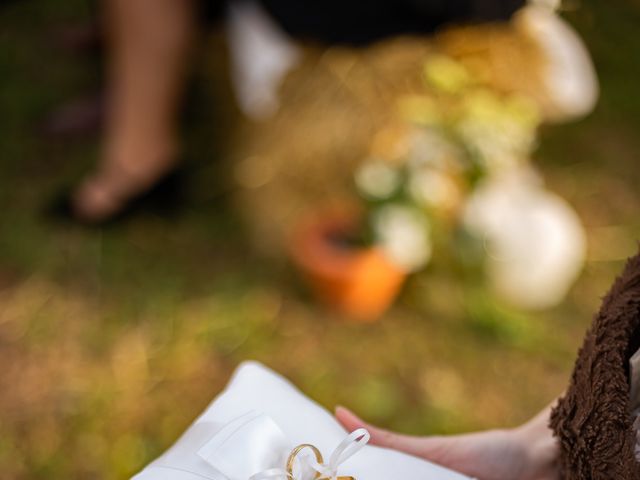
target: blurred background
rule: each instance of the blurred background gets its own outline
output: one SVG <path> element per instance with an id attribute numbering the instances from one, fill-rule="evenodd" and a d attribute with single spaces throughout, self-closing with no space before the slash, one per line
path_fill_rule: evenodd
<path id="1" fill-rule="evenodd" d="M 638 167 L 640 98 L 636 91 L 640 65 L 640 3 L 634 0 L 569 4 L 561 16 L 578 31 L 590 53 L 600 82 L 600 96 L 593 112 L 565 122 L 540 122 L 530 160 L 547 188 L 574 209 L 586 236 L 586 254 L 576 258 L 577 280 L 570 273 L 566 295 L 543 308 L 526 308 L 486 288 L 487 278 L 459 265 L 457 248 L 436 237 L 426 268 L 408 277 L 389 308 L 362 321 L 325 298 L 319 301 L 286 247 L 288 230 L 310 216 L 301 208 L 345 197 L 356 163 L 369 156 L 371 139 L 389 123 L 397 96 L 421 91 L 423 65 L 441 48 L 452 57 L 466 50 L 450 38 L 474 38 L 474 31 L 391 39 L 361 48 L 298 45 L 298 62 L 281 84 L 278 113 L 269 119 L 249 120 L 236 105 L 228 40 L 218 27 L 197 36 L 179 123 L 184 172 L 168 203 L 166 196 L 120 221 L 97 225 L 50 213 L 60 194 L 78 184 L 100 158 L 105 90 L 104 46 L 96 29 L 101 9 L 89 1 L 17 0 L 0 5 L 0 470 L 4 479 L 75 478 L 126 478 L 166 449 L 224 386 L 235 366 L 244 359 L 256 359 L 279 371 L 328 409 L 342 403 L 376 424 L 414 434 L 451 433 L 518 424 L 537 412 L 564 389 L 585 330 L 626 257 L 636 253 L 640 229 L 640 171 Z M 443 60 L 442 69 L 452 68 L 454 81 L 461 65 Z"/>

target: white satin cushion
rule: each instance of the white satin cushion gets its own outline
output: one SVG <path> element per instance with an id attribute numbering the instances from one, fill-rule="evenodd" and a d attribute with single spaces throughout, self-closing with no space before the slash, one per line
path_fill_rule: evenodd
<path id="1" fill-rule="evenodd" d="M 245 362 L 238 368 L 228 386 L 168 451 L 135 476 L 133 480 L 247 480 L 226 477 L 220 471 L 214 472 L 210 464 L 197 453 L 217 432 L 230 422 L 250 412 L 261 412 L 272 419 L 283 432 L 290 446 L 311 442 L 327 456 L 348 434 L 329 412 L 305 396 L 284 378 L 256 362 Z M 398 452 L 373 446 L 368 446 L 345 462 L 340 468 L 340 474 L 351 475 L 358 480 L 463 480 L 467 477 L 421 459 Z M 248 451 L 239 451 L 229 455 L 228 462 L 240 464 L 252 454 Z"/>

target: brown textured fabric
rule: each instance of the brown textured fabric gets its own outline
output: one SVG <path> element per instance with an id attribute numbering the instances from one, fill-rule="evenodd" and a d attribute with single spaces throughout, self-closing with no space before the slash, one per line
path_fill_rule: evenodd
<path id="1" fill-rule="evenodd" d="M 569 389 L 551 414 L 551 426 L 561 445 L 561 468 L 563 480 L 627 480 L 640 479 L 640 465 L 634 458 L 635 434 L 629 412 L 629 384 L 628 359 L 640 346 L 640 255 L 629 260 L 622 275 L 618 278 L 603 302 L 600 311 L 596 316 L 578 355 Z"/>

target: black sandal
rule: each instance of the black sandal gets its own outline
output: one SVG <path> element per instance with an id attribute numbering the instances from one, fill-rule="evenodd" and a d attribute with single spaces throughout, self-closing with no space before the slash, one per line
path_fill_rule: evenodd
<path id="1" fill-rule="evenodd" d="M 73 204 L 73 188 L 66 188 L 53 199 L 43 212 L 45 217 L 56 221 L 71 222 L 87 227 L 102 227 L 114 225 L 144 212 L 160 214 L 162 216 L 174 216 L 178 214 L 186 200 L 187 173 L 185 167 L 178 167 L 168 172 L 149 188 L 135 194 L 124 203 L 122 208 L 113 214 L 103 219 L 92 220 L 79 215 L 76 211 Z"/>

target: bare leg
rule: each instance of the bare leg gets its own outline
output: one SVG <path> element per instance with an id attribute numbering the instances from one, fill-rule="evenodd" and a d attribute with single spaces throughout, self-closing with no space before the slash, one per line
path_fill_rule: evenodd
<path id="1" fill-rule="evenodd" d="M 178 145 L 176 126 L 176 117 L 195 27 L 195 3 L 191 0 L 105 0 L 106 26 L 109 39 L 109 53 L 108 78 L 109 100 L 102 158 L 94 173 L 85 179 L 76 192 L 73 201 L 76 214 L 85 220 L 99 222 L 119 212 L 133 196 L 146 190 L 174 166 Z"/>

